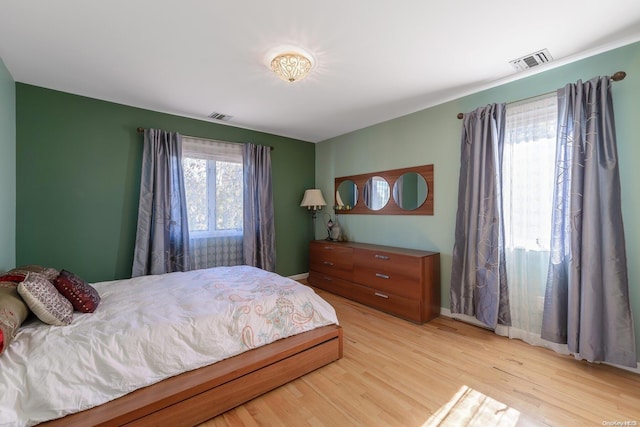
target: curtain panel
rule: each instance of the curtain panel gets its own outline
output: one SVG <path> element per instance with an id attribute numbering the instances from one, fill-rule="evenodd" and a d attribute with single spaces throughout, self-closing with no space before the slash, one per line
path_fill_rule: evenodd
<path id="1" fill-rule="evenodd" d="M 244 217 L 243 224 L 243 239 L 244 263 L 256 267 L 269 271 L 275 271 L 276 254 L 275 249 L 275 232 L 271 166 L 270 147 L 246 143 L 243 147 L 244 196 L 243 213 Z"/>
<path id="2" fill-rule="evenodd" d="M 153 129 L 146 129 L 144 133 L 144 141 L 137 228 L 132 277 L 147 275 L 190 270 L 189 241 L 188 224 L 182 167 L 182 143 L 180 134 Z"/>
<path id="3" fill-rule="evenodd" d="M 512 324 L 507 330 L 508 336 L 521 338 L 529 343 L 540 343 L 541 322 L 549 257 L 551 218 L 551 205 L 555 167 L 557 108 L 557 96 L 555 92 L 531 99 L 507 104 L 506 109 L 502 191 L 504 212 L 506 270 L 509 287 L 509 300 Z"/>
<path id="4" fill-rule="evenodd" d="M 603 361 L 636 368 L 635 338 L 629 298 L 626 252 L 621 209 L 621 194 L 611 84 L 609 77 L 598 77 L 583 83 L 569 84 L 558 90 L 558 145 L 556 155 L 556 178 L 554 187 L 551 248 L 542 325 L 542 338 L 557 343 L 566 343 L 570 351 L 589 361 Z"/>
<path id="5" fill-rule="evenodd" d="M 498 324 L 507 325 L 511 324 L 505 263 L 503 222 L 502 217 L 501 183 L 502 153 L 504 141 L 505 117 L 505 104 L 493 104 L 473 111 L 464 115 L 461 142 L 460 176 L 450 291 L 452 313 L 474 316 L 481 322 L 494 329 Z"/>

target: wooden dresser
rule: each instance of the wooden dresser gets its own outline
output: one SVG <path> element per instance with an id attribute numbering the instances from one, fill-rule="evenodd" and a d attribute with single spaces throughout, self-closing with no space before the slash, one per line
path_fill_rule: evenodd
<path id="1" fill-rule="evenodd" d="M 426 322 L 438 316 L 440 311 L 440 253 L 350 242 L 313 241 L 310 244 L 310 268 L 308 281 L 311 285 L 417 323 Z"/>

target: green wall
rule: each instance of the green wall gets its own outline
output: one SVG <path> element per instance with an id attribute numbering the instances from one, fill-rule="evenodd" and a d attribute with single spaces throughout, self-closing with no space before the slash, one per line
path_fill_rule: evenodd
<path id="1" fill-rule="evenodd" d="M 15 95 L 15 84 L 1 57 L 0 59 L 0 202 L 0 272 L 8 270 L 15 265 L 16 253 L 16 118 Z"/>
<path id="2" fill-rule="evenodd" d="M 277 256 L 276 271 L 284 276 L 307 272 L 307 244 L 311 236 L 308 216 L 299 204 L 305 189 L 314 186 L 314 145 L 310 143 L 253 131 L 126 106 L 18 83 L 16 89 L 17 140 L 16 144 L 17 178 L 16 265 L 37 264 L 71 270 L 90 282 L 130 277 L 136 228 L 142 146 L 142 135 L 136 132 L 137 127 L 165 129 L 192 136 L 236 142 L 247 142 L 273 146 L 272 161 Z"/>
<path id="3" fill-rule="evenodd" d="M 623 217 L 625 226 L 632 310 L 636 321 L 636 340 L 640 356 L 640 263 L 636 262 L 640 257 L 640 193 L 637 186 L 640 181 L 640 169 L 636 164 L 640 159 L 640 42 L 620 48 L 451 101 L 425 110 L 322 142 L 316 145 L 316 185 L 327 195 L 332 195 L 334 177 L 434 163 L 435 175 L 435 216 L 390 216 L 358 215 L 340 216 L 339 221 L 350 240 L 356 241 L 437 251 L 441 252 L 442 282 L 442 308 L 449 308 L 449 289 L 458 187 L 461 121 L 456 118 L 457 113 L 470 111 L 478 107 L 495 102 L 510 102 L 552 91 L 578 79 L 587 80 L 598 75 L 610 75 L 620 70 L 628 72 L 626 79 L 613 85 L 622 190 Z M 332 205 L 333 197 L 326 201 Z"/>

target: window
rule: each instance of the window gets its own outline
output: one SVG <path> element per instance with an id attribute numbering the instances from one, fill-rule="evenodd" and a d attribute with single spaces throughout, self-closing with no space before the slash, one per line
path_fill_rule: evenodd
<path id="1" fill-rule="evenodd" d="M 183 165 L 190 236 L 195 237 L 210 237 L 236 235 L 241 235 L 243 226 L 243 181 L 242 148 L 240 144 L 236 144 L 183 137 Z"/>
<path id="2" fill-rule="evenodd" d="M 555 93 L 529 100 L 507 105 L 506 113 L 505 138 L 503 157 L 503 204 L 505 223 L 506 247 L 523 248 L 529 250 L 549 250 L 551 230 L 551 210 L 553 194 L 556 141 L 557 99 Z"/>
<path id="3" fill-rule="evenodd" d="M 376 211 L 382 209 L 388 202 L 390 195 L 389 183 L 384 178 L 377 176 L 373 176 L 367 180 L 363 190 L 363 196 L 366 206 L 370 209 Z"/>
<path id="4" fill-rule="evenodd" d="M 374 194 L 372 198 L 373 202 L 370 208 L 374 210 L 379 210 L 383 208 L 386 204 L 390 197 L 390 192 L 389 185 L 385 179 L 380 177 L 373 177 L 372 180 L 373 186 L 372 190 Z"/>

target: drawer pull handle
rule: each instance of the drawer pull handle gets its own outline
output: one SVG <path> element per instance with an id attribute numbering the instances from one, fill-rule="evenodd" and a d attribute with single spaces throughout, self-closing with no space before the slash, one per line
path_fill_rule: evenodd
<path id="1" fill-rule="evenodd" d="M 387 299 L 389 298 L 388 295 L 383 294 L 378 292 L 375 292 L 375 296 L 376 296 Z"/>
<path id="2" fill-rule="evenodd" d="M 379 273 L 375 273 L 376 277 L 385 279 L 389 279 L 390 277 L 390 276 L 383 274 Z"/>
<path id="3" fill-rule="evenodd" d="M 334 264 L 334 263 L 327 261 L 322 262 L 326 265 L 333 266 Z"/>
<path id="4" fill-rule="evenodd" d="M 388 256 L 376 254 L 375 257 L 375 258 L 384 260 L 388 260 L 391 258 Z"/>
<path id="5" fill-rule="evenodd" d="M 334 248 L 330 246 L 325 246 L 324 249 L 327 250 L 333 250 Z"/>
<path id="6" fill-rule="evenodd" d="M 323 279 L 326 281 L 330 281 L 334 280 L 332 278 L 327 276 L 323 276 Z"/>

